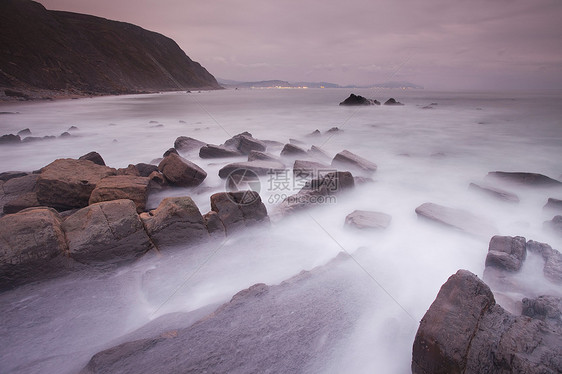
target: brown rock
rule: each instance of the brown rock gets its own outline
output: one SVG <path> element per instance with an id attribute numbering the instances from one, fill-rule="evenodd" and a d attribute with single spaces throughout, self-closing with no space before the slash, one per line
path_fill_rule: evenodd
<path id="1" fill-rule="evenodd" d="M 175 140 L 174 144 L 174 148 L 180 152 L 186 153 L 188 152 L 195 151 L 199 152 L 200 148 L 206 145 L 206 143 L 193 138 L 184 136 L 180 136 Z"/>
<path id="2" fill-rule="evenodd" d="M 37 200 L 37 196 L 35 191 L 38 177 L 36 174 L 30 174 L 20 177 L 11 179 L 5 182 L 1 187 L 3 194 L 0 198 L 0 205 L 4 214 L 9 214 L 15 213 L 27 208 L 41 206 Z"/>
<path id="3" fill-rule="evenodd" d="M 116 174 L 119 175 L 123 175 L 140 177 L 141 176 L 138 170 L 135 165 L 131 164 L 130 164 L 126 167 L 128 168 L 118 168 Z"/>
<path id="4" fill-rule="evenodd" d="M 286 143 L 281 152 L 281 156 L 293 156 L 306 155 L 307 151 L 299 146 L 294 144 L 288 143 Z"/>
<path id="5" fill-rule="evenodd" d="M 94 151 L 93 151 L 79 157 L 79 160 L 88 160 L 93 162 L 98 165 L 105 166 L 106 166 L 105 162 L 100 154 Z"/>
<path id="6" fill-rule="evenodd" d="M 139 176 L 146 177 L 150 176 L 154 171 L 159 172 L 158 167 L 158 166 L 151 164 L 144 163 L 140 163 L 135 165 L 135 167 L 137 170 L 139 174 Z"/>
<path id="7" fill-rule="evenodd" d="M 143 212 L 145 209 L 146 201 L 151 188 L 151 181 L 149 178 L 125 175 L 107 177 L 101 180 L 93 191 L 89 200 L 89 204 L 94 204 L 99 202 L 126 199 L 132 200 L 135 204 L 138 213 Z"/>
<path id="8" fill-rule="evenodd" d="M 249 191 L 231 192 L 225 192 L 217 193 L 211 196 L 211 209 L 218 214 L 218 217 L 225 228 L 226 233 L 229 234 L 241 227 L 246 227 L 261 223 L 268 223 L 269 219 L 266 208 L 257 192 L 248 190 Z"/>
<path id="9" fill-rule="evenodd" d="M 58 210 L 65 210 L 84 207 L 87 206 L 91 193 L 101 179 L 116 174 L 116 170 L 108 167 L 95 164 L 87 160 L 59 159 L 41 169 L 37 183 L 37 199 L 40 204 L 52 207 Z"/>
<path id="10" fill-rule="evenodd" d="M 217 234 L 224 236 L 225 234 L 225 228 L 220 219 L 218 213 L 214 211 L 210 211 L 204 215 L 203 216 L 208 232 L 212 235 Z"/>
<path id="11" fill-rule="evenodd" d="M 245 155 L 239 151 L 235 149 L 228 148 L 223 146 L 219 146 L 210 144 L 208 144 L 200 148 L 199 155 L 200 157 L 205 159 L 212 158 L 221 158 L 240 157 Z"/>
<path id="12" fill-rule="evenodd" d="M 207 175 L 207 173 L 197 165 L 177 155 L 172 153 L 161 161 L 158 167 L 168 182 L 173 185 L 186 187 L 197 186 L 203 182 Z"/>
<path id="13" fill-rule="evenodd" d="M 157 209 L 141 215 L 141 218 L 150 237 L 154 243 L 159 248 L 175 245 L 190 245 L 195 244 L 209 237 L 205 222 L 197 206 L 190 197 L 170 197 L 164 199 L 159 205 Z"/>
<path id="14" fill-rule="evenodd" d="M 133 260 L 153 248 L 151 242 L 137 213 L 133 201 L 124 199 L 97 203 L 89 206 L 78 211 L 70 216 L 64 221 L 63 226 L 68 242 L 70 256 L 77 261 L 88 264 L 111 263 L 116 263 Z"/>
<path id="15" fill-rule="evenodd" d="M 266 175 L 271 172 L 277 170 L 283 169 L 286 167 L 283 163 L 276 161 L 252 161 L 248 162 L 241 162 L 231 163 L 225 166 L 219 170 L 219 177 L 223 179 L 228 177 L 232 173 L 237 173 L 239 170 L 242 174 L 246 169 L 258 175 Z"/>
<path id="16" fill-rule="evenodd" d="M 518 236 L 514 237 L 506 236 L 493 236 L 490 241 L 488 252 L 486 259 L 486 267 L 490 266 L 498 268 L 502 270 L 514 272 L 519 270 L 521 268 L 526 257 L 526 238 Z"/>
<path id="17" fill-rule="evenodd" d="M 241 153 L 245 155 L 249 155 L 251 151 L 265 151 L 267 147 L 265 143 L 259 140 L 254 138 L 250 133 L 244 132 L 233 137 L 225 142 L 224 146 L 228 148 L 233 148 L 237 150 Z"/>

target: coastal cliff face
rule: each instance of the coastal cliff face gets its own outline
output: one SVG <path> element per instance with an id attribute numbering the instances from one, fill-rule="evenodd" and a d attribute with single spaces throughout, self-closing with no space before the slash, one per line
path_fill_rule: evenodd
<path id="1" fill-rule="evenodd" d="M 191 60 L 172 39 L 134 25 L 93 16 L 67 12 L 46 10 L 41 4 L 27 0 L 1 0 L 0 8 L 0 87 L 6 96 L 18 96 L 11 91 L 35 92 L 48 91 L 53 93 L 86 95 L 134 93 L 156 91 L 198 89 L 217 89 L 221 87 L 212 75 L 198 63 Z"/>

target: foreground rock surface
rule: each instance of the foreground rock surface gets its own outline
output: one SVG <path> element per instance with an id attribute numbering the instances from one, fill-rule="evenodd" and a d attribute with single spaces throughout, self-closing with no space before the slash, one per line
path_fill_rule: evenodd
<path id="1" fill-rule="evenodd" d="M 490 288 L 473 274 L 465 270 L 460 270 L 441 287 L 437 297 L 421 321 L 413 344 L 412 370 L 413 374 L 468 373 L 557 373 L 562 371 L 562 326 L 526 316 L 516 316 L 506 311 L 496 303 Z"/>
<path id="2" fill-rule="evenodd" d="M 116 200 L 107 202 L 96 203 L 80 210 L 70 216 L 64 221 L 63 226 L 68 242 L 69 253 L 72 258 L 82 263 L 89 264 L 115 263 L 133 260 L 153 248 L 152 244 L 136 211 L 136 206 L 132 200 Z"/>
<path id="3" fill-rule="evenodd" d="M 216 212 L 227 234 L 229 234 L 242 227 L 247 227 L 262 223 L 269 223 L 269 219 L 267 210 L 258 193 L 254 191 L 248 190 L 249 191 L 231 192 L 227 192 L 217 193 L 211 196 L 211 207 L 212 211 Z"/>
<path id="4" fill-rule="evenodd" d="M 207 176 L 207 173 L 197 165 L 185 159 L 174 153 L 171 153 L 160 162 L 158 168 L 162 173 L 167 181 L 171 184 L 176 186 L 187 187 L 197 186 L 202 183 Z"/>
<path id="5" fill-rule="evenodd" d="M 151 180 L 147 177 L 141 177 L 126 175 L 121 175 L 119 176 L 112 176 L 104 178 L 97 184 L 90 197 L 89 204 L 92 204 L 105 201 L 109 201 L 123 199 L 128 199 L 134 202 L 138 213 L 143 212 L 146 206 L 146 202 L 151 188 Z"/>

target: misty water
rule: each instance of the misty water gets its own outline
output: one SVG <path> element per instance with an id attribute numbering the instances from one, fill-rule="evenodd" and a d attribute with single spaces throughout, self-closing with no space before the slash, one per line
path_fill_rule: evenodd
<path id="1" fill-rule="evenodd" d="M 562 192 L 513 186 L 508 189 L 519 195 L 520 203 L 512 204 L 492 199 L 468 189 L 469 182 L 481 182 L 489 171 L 530 171 L 562 179 L 562 92 L 463 93 L 355 90 L 359 94 L 382 101 L 394 96 L 406 106 L 343 107 L 336 105 L 351 93 L 346 89 L 303 90 L 230 90 L 95 98 L 49 102 L 1 104 L 0 123 L 2 135 L 29 128 L 34 136 L 58 135 L 76 125 L 72 137 L 0 147 L 0 170 L 36 170 L 58 158 L 76 158 L 90 151 L 98 151 L 108 165 L 116 168 L 157 159 L 183 134 L 216 145 L 245 130 L 257 138 L 287 143 L 290 138 L 323 148 L 331 157 L 345 148 L 379 165 L 371 183 L 364 184 L 328 203 L 272 223 L 270 227 L 258 227 L 196 246 L 165 249 L 160 255 L 150 254 L 130 265 L 107 271 L 92 269 L 0 293 L 0 373 L 72 373 L 81 369 L 93 354 L 134 337 L 145 337 L 162 333 L 153 322 L 182 313 L 166 327 L 185 327 L 208 313 L 240 291 L 256 283 L 277 284 L 301 272 L 327 263 L 343 251 L 353 256 L 352 266 L 344 267 L 357 287 L 336 303 L 352 298 L 357 316 L 337 334 L 336 350 L 318 351 L 309 367 L 319 372 L 410 372 L 412 342 L 419 322 L 447 278 L 459 269 L 467 269 L 482 277 L 489 238 L 475 237 L 418 219 L 414 210 L 425 201 L 468 210 L 491 221 L 500 235 L 519 235 L 562 249 L 562 239 L 543 229 L 543 223 L 554 215 L 542 209 L 549 197 L 562 198 Z M 167 190 L 150 196 L 149 205 L 154 209 L 164 196 L 192 196 L 203 214 L 210 210 L 209 195 L 224 190 L 224 182 L 218 176 L 218 170 L 233 159 L 203 160 L 195 154 L 183 155 L 208 171 L 208 177 L 200 187 Z M 357 209 L 384 212 L 393 217 L 387 230 L 365 232 L 344 228 L 345 216 Z M 541 264 L 532 255 L 521 273 L 538 294 L 552 291 L 553 286 L 542 278 Z M 295 184 L 290 191 L 277 189 L 264 176 L 260 193 L 270 213 L 274 212 L 281 195 L 297 192 Z M 319 138 L 306 136 L 317 128 L 324 134 Z M 333 126 L 343 130 L 333 134 L 324 133 Z M 280 148 L 272 148 L 270 153 L 279 154 Z M 433 109 L 421 109 L 434 102 Z"/>

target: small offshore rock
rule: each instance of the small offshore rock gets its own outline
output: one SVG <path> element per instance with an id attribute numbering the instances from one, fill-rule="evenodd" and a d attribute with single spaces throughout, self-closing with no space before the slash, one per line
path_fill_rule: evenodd
<path id="1" fill-rule="evenodd" d="M 380 105 L 380 102 L 376 101 L 377 100 L 368 99 L 362 96 L 358 95 L 356 95 L 352 93 L 351 95 L 339 104 L 339 105 L 344 106 L 356 106 L 367 105 L 365 106 L 374 105 Z"/>
<path id="2" fill-rule="evenodd" d="M 9 134 L 4 135 L 0 136 L 0 145 L 19 144 L 21 141 L 21 139 L 19 135 Z"/>
<path id="3" fill-rule="evenodd" d="M 470 183 L 469 188 L 470 189 L 474 190 L 503 201 L 515 203 L 519 203 L 519 197 L 515 194 L 511 192 L 501 189 L 489 186 L 485 186 L 479 185 L 475 183 Z"/>
<path id="4" fill-rule="evenodd" d="M 393 98 L 389 98 L 384 104 L 384 105 L 393 106 L 403 106 L 404 104 L 397 101 Z"/>
<path id="5" fill-rule="evenodd" d="M 193 151 L 199 151 L 201 147 L 205 146 L 207 143 L 201 141 L 190 137 L 184 136 L 180 136 L 175 140 L 174 144 L 174 148 L 181 152 L 187 153 Z"/>
<path id="6" fill-rule="evenodd" d="M 210 144 L 208 144 L 200 148 L 199 155 L 200 157 L 205 159 L 208 158 L 223 158 L 236 157 L 245 156 L 240 151 L 231 149 L 223 146 L 219 146 Z"/>

